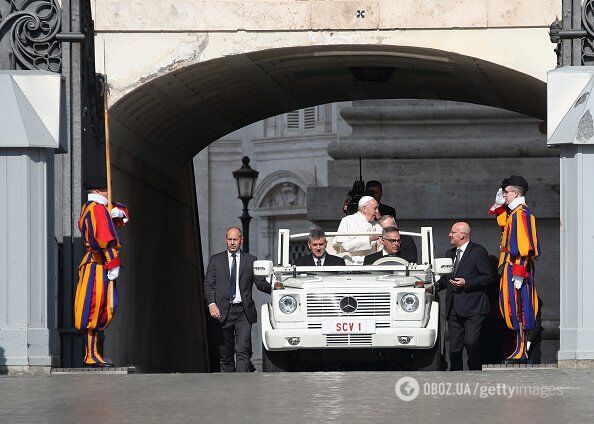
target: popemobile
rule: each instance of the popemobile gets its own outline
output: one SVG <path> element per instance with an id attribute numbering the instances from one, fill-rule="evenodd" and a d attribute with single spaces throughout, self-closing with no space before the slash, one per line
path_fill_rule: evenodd
<path id="1" fill-rule="evenodd" d="M 255 261 L 254 274 L 272 279 L 273 285 L 271 301 L 263 305 L 261 311 L 263 366 L 264 372 L 295 371 L 305 369 L 326 370 L 338 369 L 346 363 L 367 364 L 363 367 L 395 367 L 399 369 L 430 370 L 444 370 L 444 322 L 441 318 L 436 282 L 440 275 L 452 273 L 452 260 L 448 258 L 434 258 L 432 227 L 422 227 L 420 233 L 400 232 L 421 239 L 421 263 L 415 264 L 398 257 L 384 257 L 369 265 L 325 266 L 294 266 L 289 263 L 290 243 L 304 239 L 308 234 L 291 235 L 288 229 L 279 229 L 278 250 L 278 266 L 274 266 L 272 261 Z M 332 246 L 331 236 L 352 236 L 373 235 L 369 233 L 326 233 Z"/>

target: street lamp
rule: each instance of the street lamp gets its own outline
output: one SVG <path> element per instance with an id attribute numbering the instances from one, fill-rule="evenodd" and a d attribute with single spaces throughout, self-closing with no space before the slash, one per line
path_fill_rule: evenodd
<path id="1" fill-rule="evenodd" d="M 243 250 L 247 253 L 249 253 L 249 225 L 251 217 L 248 213 L 248 201 L 253 198 L 253 194 L 256 180 L 259 174 L 260 173 L 249 166 L 250 159 L 247 155 L 242 158 L 242 167 L 239 169 L 233 172 L 233 177 L 236 179 L 238 192 L 238 197 L 243 203 L 243 213 L 241 217 L 243 238 Z"/>

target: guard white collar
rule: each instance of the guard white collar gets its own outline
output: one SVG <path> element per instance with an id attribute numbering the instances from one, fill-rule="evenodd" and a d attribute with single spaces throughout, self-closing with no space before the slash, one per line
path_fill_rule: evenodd
<path id="1" fill-rule="evenodd" d="M 514 210 L 519 206 L 521 205 L 525 205 L 525 198 L 524 196 L 520 196 L 515 199 L 508 205 L 509 209 L 513 211 Z"/>
<path id="2" fill-rule="evenodd" d="M 99 203 L 103 205 L 103 206 L 107 206 L 108 202 L 108 199 L 103 196 L 99 194 L 93 193 L 89 193 L 88 196 L 88 201 L 91 201 Z"/>

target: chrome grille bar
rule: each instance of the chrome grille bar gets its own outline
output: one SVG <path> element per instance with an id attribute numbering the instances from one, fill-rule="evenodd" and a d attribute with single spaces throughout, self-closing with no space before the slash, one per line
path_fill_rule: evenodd
<path id="1" fill-rule="evenodd" d="M 390 317 L 390 309 L 391 298 L 389 292 L 378 292 L 374 293 L 308 293 L 306 297 L 307 306 L 306 304 L 307 317 L 360 317 L 364 316 L 371 317 Z M 340 309 L 340 300 L 348 296 L 353 297 L 357 302 L 357 308 L 354 313 L 348 314 L 344 312 Z"/>

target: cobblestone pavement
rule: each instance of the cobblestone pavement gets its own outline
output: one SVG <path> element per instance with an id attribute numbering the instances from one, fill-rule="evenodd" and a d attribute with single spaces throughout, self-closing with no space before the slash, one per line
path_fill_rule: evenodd
<path id="1" fill-rule="evenodd" d="M 87 424 L 132 423 L 305 423 L 330 421 L 356 423 L 467 423 L 594 423 L 594 370 L 535 369 L 531 370 L 492 370 L 480 372 L 434 373 L 378 372 L 294 373 L 268 374 L 257 373 L 238 375 L 222 374 L 57 375 L 41 377 L 0 377 L 0 423 L 83 423 Z M 417 398 L 409 401 L 400 400 L 396 393 L 397 386 L 404 395 Z"/>

